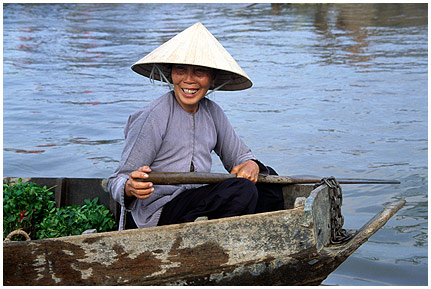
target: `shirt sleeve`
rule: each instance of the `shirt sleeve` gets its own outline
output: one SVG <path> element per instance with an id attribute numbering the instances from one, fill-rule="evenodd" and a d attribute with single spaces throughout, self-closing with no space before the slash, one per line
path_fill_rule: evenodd
<path id="1" fill-rule="evenodd" d="M 125 184 L 129 178 L 130 173 L 145 165 L 151 166 L 152 163 L 161 145 L 163 137 L 162 129 L 155 113 L 151 113 L 151 111 L 141 111 L 130 116 L 124 129 L 125 137 L 125 143 L 120 162 L 118 167 L 114 173 L 108 178 L 108 190 L 112 196 L 121 206 L 125 206 L 127 210 L 133 210 L 136 203 L 136 199 L 130 203 L 125 204 L 124 199 L 124 188 Z"/>
<path id="2" fill-rule="evenodd" d="M 267 168 L 261 163 L 257 159 L 253 154 L 248 146 L 245 145 L 235 131 L 223 110 L 213 102 L 213 116 L 217 132 L 217 144 L 214 150 L 220 158 L 226 170 L 229 172 L 236 166 L 250 160 L 254 160 L 259 165 L 260 173 L 267 173 Z"/>

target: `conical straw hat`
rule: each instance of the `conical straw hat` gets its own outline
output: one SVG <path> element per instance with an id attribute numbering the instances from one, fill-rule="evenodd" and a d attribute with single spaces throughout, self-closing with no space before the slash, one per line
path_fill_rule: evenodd
<path id="1" fill-rule="evenodd" d="M 247 89 L 252 86 L 252 82 L 247 75 L 227 51 L 207 29 L 199 22 L 185 30 L 166 42 L 133 65 L 132 69 L 136 72 L 146 77 L 150 77 L 154 64 L 157 64 L 166 77 L 170 77 L 170 66 L 165 64 L 183 64 L 203 66 L 213 68 L 218 70 L 216 79 L 213 89 L 231 79 L 231 81 L 220 89 L 228 91 Z M 154 73 L 154 79 L 160 79 L 159 71 L 155 68 Z"/>

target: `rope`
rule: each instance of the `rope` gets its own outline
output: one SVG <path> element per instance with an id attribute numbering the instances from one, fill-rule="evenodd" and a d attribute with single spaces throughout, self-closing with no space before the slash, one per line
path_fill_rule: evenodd
<path id="1" fill-rule="evenodd" d="M 162 82 L 166 82 L 170 89 L 171 90 L 173 90 L 173 86 L 172 85 L 165 76 L 159 67 L 155 64 L 153 64 L 153 67 L 151 72 L 150 75 L 149 80 L 150 78 L 150 83 L 154 84 L 155 78 L 155 70 L 157 69 L 159 73 L 160 78 L 159 81 L 161 81 L 161 85 L 164 83 Z"/>

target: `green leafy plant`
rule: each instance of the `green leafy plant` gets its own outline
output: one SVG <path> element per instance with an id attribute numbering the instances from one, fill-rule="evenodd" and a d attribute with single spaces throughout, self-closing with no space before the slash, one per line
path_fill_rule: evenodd
<path id="1" fill-rule="evenodd" d="M 92 200 L 86 199 L 84 205 L 80 206 L 75 205 L 59 208 L 55 208 L 54 193 L 49 189 L 38 184 L 29 182 L 22 182 L 22 179 L 18 179 L 18 181 L 3 185 L 3 238 L 5 239 L 8 234 L 17 229 L 22 229 L 28 233 L 31 239 L 35 239 L 52 238 L 80 234 L 88 229 L 95 229 L 99 232 L 109 231 L 115 229 L 116 223 L 112 214 L 105 206 L 97 204 L 98 198 Z"/>
<path id="2" fill-rule="evenodd" d="M 35 239 L 36 233 L 40 228 L 40 224 L 47 215 L 55 210 L 54 193 L 45 186 L 43 187 L 38 184 L 29 182 L 23 182 L 21 178 L 16 182 L 18 183 L 13 182 L 3 185 L 3 238 L 5 238 L 10 232 L 20 228 L 27 232 L 30 236 L 30 238 Z"/>
<path id="3" fill-rule="evenodd" d="M 38 239 L 49 238 L 53 238 L 72 235 L 78 235 L 88 229 L 95 229 L 99 232 L 109 231 L 115 228 L 116 224 L 112 214 L 105 206 L 97 204 L 99 198 L 94 198 L 91 202 L 89 199 L 85 200 L 85 205 L 81 206 L 74 205 L 60 208 L 53 214 L 46 217 L 40 225 L 40 229 L 37 233 Z"/>

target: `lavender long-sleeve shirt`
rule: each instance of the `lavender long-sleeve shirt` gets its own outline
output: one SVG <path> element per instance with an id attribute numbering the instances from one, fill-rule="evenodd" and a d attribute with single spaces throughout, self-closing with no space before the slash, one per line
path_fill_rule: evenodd
<path id="1" fill-rule="evenodd" d="M 118 168 L 108 179 L 108 189 L 112 196 L 122 206 L 119 230 L 123 230 L 125 210 L 131 211 L 133 217 L 138 227 L 148 227 L 157 225 L 163 206 L 172 199 L 185 190 L 200 185 L 160 186 L 154 185 L 154 191 L 148 199 L 136 199 L 126 207 L 124 200 L 124 187 L 130 173 L 147 164 L 155 172 L 189 172 L 192 162 L 196 172 L 210 172 L 212 163 L 211 152 L 215 151 L 220 158 L 226 170 L 230 172 L 233 167 L 251 159 L 256 159 L 249 148 L 243 143 L 235 132 L 222 109 L 214 102 L 206 98 L 200 100 L 198 112 L 191 114 L 186 112 L 177 102 L 172 91 L 152 101 L 145 109 L 132 114 L 129 118 L 125 130 L 125 145 Z"/>

